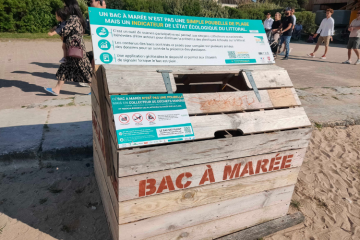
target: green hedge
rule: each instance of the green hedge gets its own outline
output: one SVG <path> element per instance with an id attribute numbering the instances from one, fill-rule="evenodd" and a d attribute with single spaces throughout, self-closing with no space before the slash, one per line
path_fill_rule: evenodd
<path id="1" fill-rule="evenodd" d="M 223 7 L 212 0 L 106 0 L 107 7 L 113 9 L 120 9 L 134 11 L 180 15 L 217 18 L 250 19 L 259 19 L 264 20 L 266 12 L 271 12 L 273 17 L 276 12 L 282 12 L 283 8 L 277 4 L 271 3 L 254 3 L 243 5 L 238 8 Z M 62 0 L 0 0 L 0 32 L 17 32 L 22 33 L 26 32 L 35 33 L 47 32 L 49 29 L 57 24 L 55 17 L 55 10 L 63 6 Z M 300 12 L 297 9 L 296 16 L 303 24 L 305 31 L 310 33 L 316 30 L 315 19 L 315 14 L 308 12 Z M 80 7 L 86 17 L 87 15 L 87 2 L 90 0 L 78 0 Z"/>
<path id="2" fill-rule="evenodd" d="M 21 32 L 19 33 L 28 32 L 32 33 L 39 32 L 45 32 L 57 24 L 55 17 L 55 10 L 60 7 L 63 6 L 63 2 L 60 0 L 0 0 L 0 32 Z"/>

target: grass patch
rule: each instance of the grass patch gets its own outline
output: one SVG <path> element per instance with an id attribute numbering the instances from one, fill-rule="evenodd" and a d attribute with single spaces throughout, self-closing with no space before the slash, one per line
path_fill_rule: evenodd
<path id="1" fill-rule="evenodd" d="M 45 204 L 43 203 L 47 202 L 48 199 L 46 198 L 42 198 L 44 199 L 40 199 L 39 202 L 41 204 Z"/>
<path id="2" fill-rule="evenodd" d="M 333 96 L 331 97 L 337 100 L 340 100 L 335 96 Z"/>
<path id="3" fill-rule="evenodd" d="M 48 190 L 52 193 L 56 194 L 62 192 L 63 190 L 53 186 L 51 187 L 49 187 Z"/>
<path id="4" fill-rule="evenodd" d="M 3 32 L 5 33 L 0 33 L 0 39 L 4 40 L 5 39 L 42 39 L 57 40 L 61 41 L 59 35 L 50 36 L 46 33 L 15 33 Z M 84 39 L 91 39 L 91 37 L 90 35 L 86 35 L 85 34 Z"/>
<path id="5" fill-rule="evenodd" d="M 42 109 L 47 108 L 47 105 L 44 105 L 40 108 Z"/>
<path id="6" fill-rule="evenodd" d="M 75 103 L 73 102 L 71 102 L 66 105 L 68 106 L 75 106 Z"/>
<path id="7" fill-rule="evenodd" d="M 312 89 L 312 87 L 308 87 L 304 88 L 299 88 L 299 90 L 303 90 Z"/>
<path id="8" fill-rule="evenodd" d="M 63 107 L 65 105 L 61 104 L 59 105 L 56 106 L 58 107 Z"/>
<path id="9" fill-rule="evenodd" d="M 323 125 L 315 122 L 315 127 L 320 131 L 321 131 L 323 127 L 321 126 Z"/>
<path id="10" fill-rule="evenodd" d="M 295 200 L 291 200 L 290 206 L 298 210 L 300 210 L 300 202 Z"/>
<path id="11" fill-rule="evenodd" d="M 3 230 L 6 226 L 6 224 L 2 227 L 0 227 L 0 234 L 2 234 Z"/>

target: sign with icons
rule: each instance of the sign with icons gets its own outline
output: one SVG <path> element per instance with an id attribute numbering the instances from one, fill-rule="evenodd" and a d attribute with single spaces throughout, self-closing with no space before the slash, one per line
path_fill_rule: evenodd
<path id="1" fill-rule="evenodd" d="M 89 14 L 95 64 L 140 65 L 215 65 L 244 64 L 273 64 L 274 60 L 263 25 L 261 20 L 208 18 L 187 16 L 171 15 L 108 9 L 93 8 L 89 7 Z M 270 55 L 264 61 L 263 55 Z"/>
<path id="2" fill-rule="evenodd" d="M 111 100 L 118 144 L 119 148 L 157 144 L 195 139 L 194 133 L 184 99 L 182 94 L 145 94 L 141 95 L 111 95 Z"/>

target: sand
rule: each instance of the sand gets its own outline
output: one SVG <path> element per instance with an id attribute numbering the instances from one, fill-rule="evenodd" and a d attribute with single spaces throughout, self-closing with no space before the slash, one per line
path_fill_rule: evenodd
<path id="1" fill-rule="evenodd" d="M 314 130 L 312 139 L 299 175 L 292 201 L 289 213 L 297 212 L 296 205 L 305 216 L 304 223 L 287 229 L 265 238 L 267 240 L 301 240 L 305 239 L 314 240 L 356 240 L 360 239 L 360 143 L 360 126 L 351 126 L 347 127 L 325 128 L 320 131 L 318 129 Z"/>
<path id="2" fill-rule="evenodd" d="M 73 240 L 111 240 L 111 236 L 94 175 L 92 158 L 79 162 L 75 161 L 63 162 L 48 162 L 41 165 L 34 161 L 30 165 L 18 162 L 9 166 L 0 166 L 0 240 L 52 240 L 56 239 Z M 305 222 L 264 238 L 268 240 L 283 240 L 287 239 L 296 240 L 360 240 L 360 126 L 315 129 L 298 180 L 289 213 L 298 212 L 296 205 L 305 216 Z"/>

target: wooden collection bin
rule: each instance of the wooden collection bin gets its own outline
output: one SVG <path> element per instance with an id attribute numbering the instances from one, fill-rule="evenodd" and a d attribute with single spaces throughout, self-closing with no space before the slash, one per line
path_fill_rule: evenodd
<path id="1" fill-rule="evenodd" d="M 94 161 L 95 171 L 109 225 L 114 239 L 152 239 L 157 240 L 180 239 L 213 239 L 286 215 L 311 134 L 311 124 L 303 108 L 286 71 L 274 65 L 251 66 L 125 66 L 104 65 L 98 68 L 92 87 L 93 125 L 94 133 Z M 109 95 L 163 93 L 167 93 L 160 70 L 172 70 L 170 76 L 173 92 L 183 93 L 195 135 L 195 140 L 168 144 L 118 149 L 116 132 Z M 253 70 L 252 74 L 261 98 L 259 102 L 244 72 L 247 68 Z"/>

